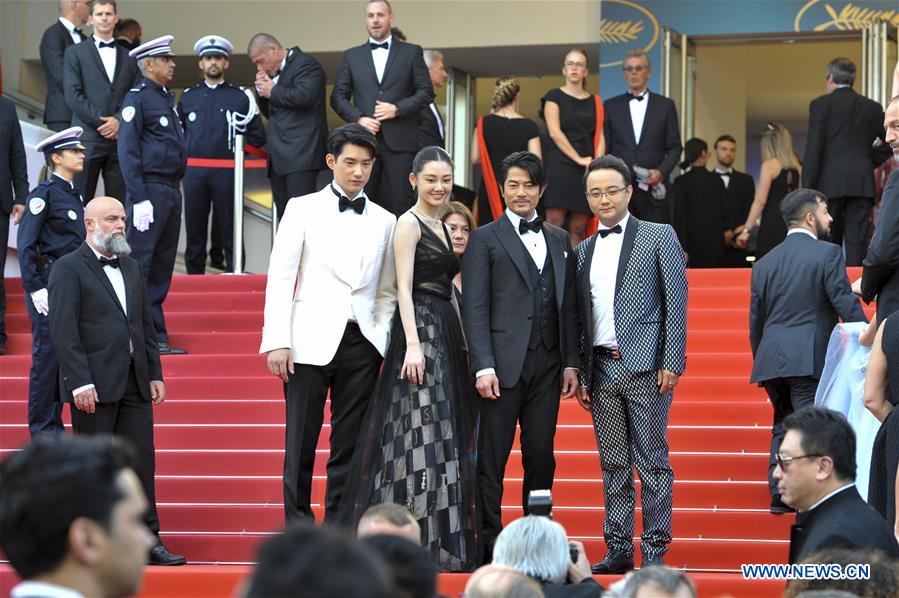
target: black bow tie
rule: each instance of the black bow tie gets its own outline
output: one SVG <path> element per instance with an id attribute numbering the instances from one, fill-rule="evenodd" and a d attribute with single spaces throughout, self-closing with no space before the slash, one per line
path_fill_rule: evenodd
<path id="1" fill-rule="evenodd" d="M 331 186 L 332 192 L 339 198 L 339 202 L 338 206 L 341 213 L 349 209 L 353 209 L 358 214 L 362 214 L 364 210 L 366 198 L 363 194 L 352 200 L 340 193 L 335 187 Z"/>
<path id="2" fill-rule="evenodd" d="M 81 29 L 77 28 L 75 28 L 74 27 L 73 32 L 77 34 L 81 37 L 83 38 L 84 36 Z"/>
<path id="3" fill-rule="evenodd" d="M 606 229 L 598 229 L 597 233 L 598 232 L 601 238 L 605 238 L 611 234 L 619 234 L 622 232 L 622 228 L 620 224 L 616 224 L 614 227 Z"/>
<path id="4" fill-rule="evenodd" d="M 637 95 L 629 93 L 627 94 L 630 96 L 629 101 L 634 100 L 639 101 L 643 101 L 647 95 L 643 94 Z"/>
<path id="5" fill-rule="evenodd" d="M 117 256 L 111 258 L 107 258 L 103 256 L 99 256 L 99 263 L 103 266 L 109 266 L 113 268 L 119 268 L 120 264 Z"/>
<path id="6" fill-rule="evenodd" d="M 523 219 L 519 220 L 519 233 L 522 235 L 530 231 L 537 233 L 541 231 L 543 220 L 540 216 L 529 222 L 528 222 Z"/>
<path id="7" fill-rule="evenodd" d="M 384 41 L 386 42 L 377 43 L 373 42 L 369 42 L 369 46 L 371 50 L 380 49 L 378 48 L 382 49 L 389 50 L 389 42 Z"/>
<path id="8" fill-rule="evenodd" d="M 732 171 L 728 172 L 716 171 L 716 175 L 717 174 L 720 176 L 725 176 L 729 177 L 732 176 Z"/>
<path id="9" fill-rule="evenodd" d="M 111 48 L 115 49 L 116 45 L 114 41 L 107 42 L 99 41 L 98 44 L 98 49 L 107 48 Z"/>

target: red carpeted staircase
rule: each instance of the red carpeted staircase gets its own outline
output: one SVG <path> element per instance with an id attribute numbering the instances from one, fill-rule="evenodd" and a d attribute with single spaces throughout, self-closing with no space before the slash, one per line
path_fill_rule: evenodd
<path id="1" fill-rule="evenodd" d="M 156 410 L 157 492 L 163 536 L 170 549 L 198 564 L 251 564 L 257 545 L 283 523 L 280 475 L 283 455 L 283 404 L 281 383 L 266 372 L 264 359 L 258 355 L 265 282 L 262 276 L 177 276 L 165 307 L 173 346 L 186 347 L 191 354 L 162 358 L 169 399 Z M 741 563 L 785 563 L 791 517 L 768 514 L 769 498 L 765 481 L 771 414 L 764 392 L 748 383 L 751 360 L 748 342 L 749 270 L 690 270 L 688 370 L 675 395 L 669 430 L 672 463 L 675 471 L 673 542 L 665 563 L 692 571 L 703 595 L 772 595 L 781 592 L 782 582 L 744 582 L 738 571 Z M 573 537 L 583 540 L 592 561 L 601 559 L 605 551 L 602 539 L 603 504 L 600 468 L 590 416 L 572 400 L 563 402 L 556 441 L 557 463 L 554 516 Z M 30 333 L 19 280 L 8 280 L 7 355 L 0 358 L 0 454 L 7 454 L 26 442 L 27 375 L 30 362 Z M 184 569 L 149 572 L 144 595 L 196 595 L 221 595 L 246 573 L 247 567 L 190 565 Z M 520 515 L 521 464 L 517 446 L 507 471 L 504 516 L 509 521 Z M 322 501 L 328 435 L 324 430 L 320 442 L 313 499 Z M 464 586 L 464 576 L 442 576 L 441 590 L 451 596 Z M 7 567 L 0 577 L 7 588 L 12 578 Z M 641 529 L 639 509 L 636 534 Z"/>

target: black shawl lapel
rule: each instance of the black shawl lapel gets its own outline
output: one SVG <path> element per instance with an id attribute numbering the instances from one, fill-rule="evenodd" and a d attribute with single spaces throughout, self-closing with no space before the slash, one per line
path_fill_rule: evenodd
<path id="1" fill-rule="evenodd" d="M 531 259 L 519 237 L 519 233 L 515 230 L 507 216 L 504 213 L 496 223 L 496 233 L 501 243 L 505 248 L 513 262 L 516 266 L 529 289 L 533 290 L 533 284 L 529 272 L 526 260 Z"/>
<path id="2" fill-rule="evenodd" d="M 93 251 L 85 242 L 81 250 L 83 256 L 89 268 L 97 277 L 103 287 L 109 294 L 122 315 L 125 315 L 123 307 L 120 303 L 113 287 Z"/>
<path id="3" fill-rule="evenodd" d="M 616 277 L 615 292 L 616 297 L 617 297 L 633 248 L 635 238 L 640 221 L 630 214 L 624 234 Z"/>

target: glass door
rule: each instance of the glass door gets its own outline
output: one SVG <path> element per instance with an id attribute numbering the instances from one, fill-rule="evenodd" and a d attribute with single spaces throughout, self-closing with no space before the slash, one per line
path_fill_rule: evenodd
<path id="1" fill-rule="evenodd" d="M 662 87 L 661 94 L 672 99 L 676 104 L 682 143 L 693 136 L 694 128 L 695 70 L 696 55 L 695 50 L 695 44 L 684 35 L 669 27 L 664 27 L 661 48 Z"/>
<path id="2" fill-rule="evenodd" d="M 892 91 L 892 77 L 893 69 L 897 61 L 897 29 L 885 21 L 879 21 L 868 24 L 862 31 L 862 63 L 860 69 L 861 83 L 860 87 L 862 94 L 878 102 L 884 106 L 889 102 Z"/>

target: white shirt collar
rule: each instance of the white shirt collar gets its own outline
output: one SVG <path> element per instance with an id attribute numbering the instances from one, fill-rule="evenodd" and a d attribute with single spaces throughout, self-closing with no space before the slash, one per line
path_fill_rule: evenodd
<path id="1" fill-rule="evenodd" d="M 719 173 L 731 175 L 734 172 L 732 167 L 726 169 L 722 167 L 719 166 L 715 168 L 715 171 Z"/>
<path id="2" fill-rule="evenodd" d="M 803 233 L 817 240 L 819 238 L 810 231 L 804 228 L 800 227 L 795 227 L 788 230 L 787 235 L 799 233 Z"/>
<path id="3" fill-rule="evenodd" d="M 359 191 L 355 196 L 350 198 L 349 196 L 336 182 L 332 181 L 331 185 L 342 195 L 347 197 L 352 200 L 354 200 L 360 197 L 364 197 L 368 200 L 367 196 L 365 193 L 364 189 Z"/>
<path id="4" fill-rule="evenodd" d="M 391 45 L 392 45 L 392 35 L 389 35 L 388 37 L 383 40 L 380 41 L 380 42 L 376 40 L 371 37 L 369 37 L 369 43 L 383 43 L 387 42 L 388 46 L 387 50 L 389 50 Z"/>
<path id="5" fill-rule="evenodd" d="M 507 217 L 511 222 L 515 230 L 518 231 L 519 226 L 519 222 L 523 219 L 508 208 L 506 208 L 505 213 Z M 529 222 L 533 221 L 538 215 L 535 210 L 534 216 L 530 219 L 526 221 Z"/>
<path id="6" fill-rule="evenodd" d="M 61 22 L 71 34 L 76 29 L 75 25 L 70 21 L 64 17 L 60 16 L 59 18 L 59 22 Z"/>
<path id="7" fill-rule="evenodd" d="M 208 81 L 204 79 L 204 84 L 210 89 L 215 89 L 220 86 L 224 84 L 225 80 L 224 79 L 220 80 L 217 84 L 213 85 L 208 82 Z"/>
<path id="8" fill-rule="evenodd" d="M 83 594 L 75 590 L 54 584 L 34 581 L 23 581 L 15 586 L 12 590 L 10 596 L 13 598 L 39 596 L 46 598 L 84 598 Z"/>
<path id="9" fill-rule="evenodd" d="M 853 85 L 845 84 L 839 84 L 835 86 L 837 87 L 835 88 L 851 88 L 852 86 Z"/>
<path id="10" fill-rule="evenodd" d="M 835 490 L 823 497 L 808 509 L 809 512 L 819 506 L 827 500 L 837 494 L 851 487 L 855 486 L 854 482 L 843 486 Z"/>
<path id="11" fill-rule="evenodd" d="M 629 218 L 629 212 L 626 212 L 623 218 L 618 222 L 610 227 L 605 227 L 602 223 L 598 223 L 598 229 L 603 230 L 614 228 L 614 226 L 619 225 L 621 226 L 622 234 L 626 228 Z"/>
<path id="12" fill-rule="evenodd" d="M 52 175 L 58 178 L 64 183 L 69 185 L 71 189 L 74 189 L 74 184 L 66 179 L 60 175 L 54 172 Z"/>
<path id="13" fill-rule="evenodd" d="M 636 97 L 644 97 L 648 95 L 649 91 L 648 87 L 641 92 L 642 93 L 635 94 L 628 89 L 627 93 Z"/>
<path id="14" fill-rule="evenodd" d="M 107 43 L 111 43 L 109 42 L 115 43 L 115 39 L 111 37 L 110 38 L 109 40 L 102 40 L 95 34 L 93 34 L 92 37 L 95 43 L 95 44 L 99 44 L 100 42 Z"/>

